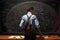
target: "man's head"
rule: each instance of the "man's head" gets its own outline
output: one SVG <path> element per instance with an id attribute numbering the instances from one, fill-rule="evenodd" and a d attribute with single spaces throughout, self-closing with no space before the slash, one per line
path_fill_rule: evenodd
<path id="1" fill-rule="evenodd" d="M 26 10 L 32 12 L 34 11 L 34 7 L 31 7 Z"/>

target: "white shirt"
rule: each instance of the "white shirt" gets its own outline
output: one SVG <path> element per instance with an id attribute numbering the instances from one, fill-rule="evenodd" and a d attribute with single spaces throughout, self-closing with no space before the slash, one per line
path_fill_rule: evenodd
<path id="1" fill-rule="evenodd" d="M 27 22 L 29 16 L 30 18 L 30 24 L 32 24 L 32 20 L 34 19 L 36 20 L 34 20 L 35 24 L 35 25 L 38 29 L 39 27 L 39 23 L 35 15 L 32 15 L 31 11 L 30 13 L 29 11 L 26 15 L 22 16 L 22 17 L 21 21 L 19 25 L 21 28 L 24 22 L 24 20 Z M 30 16 L 31 16 L 32 17 L 30 17 Z"/>

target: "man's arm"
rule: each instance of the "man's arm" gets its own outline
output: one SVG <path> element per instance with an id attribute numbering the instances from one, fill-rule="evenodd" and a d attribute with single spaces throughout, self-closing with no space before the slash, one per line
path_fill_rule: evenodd
<path id="1" fill-rule="evenodd" d="M 24 22 L 26 22 L 27 18 L 27 16 L 25 15 L 23 15 L 20 23 L 19 26 L 22 27 Z"/>
<path id="2" fill-rule="evenodd" d="M 35 24 L 40 35 L 40 36 L 44 36 L 43 35 L 40 28 L 39 22 L 37 18 L 35 18 Z"/>
<path id="3" fill-rule="evenodd" d="M 19 25 L 21 28 L 24 22 L 24 20 L 22 19 Z"/>
<path id="4" fill-rule="evenodd" d="M 22 27 L 25 19 L 23 19 L 27 16 L 23 15 L 25 16 L 22 16 L 22 18 L 20 22 L 19 26 Z"/>

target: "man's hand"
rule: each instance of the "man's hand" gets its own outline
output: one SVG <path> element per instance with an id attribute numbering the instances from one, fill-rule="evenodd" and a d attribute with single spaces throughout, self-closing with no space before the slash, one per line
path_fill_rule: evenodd
<path id="1" fill-rule="evenodd" d="M 39 35 L 42 36 L 43 36 L 43 35 L 40 29 L 38 28 Z"/>
<path id="2" fill-rule="evenodd" d="M 44 36 L 39 28 L 38 27 L 38 31 L 40 36 L 40 40 L 44 40 L 44 37 L 42 36 Z"/>

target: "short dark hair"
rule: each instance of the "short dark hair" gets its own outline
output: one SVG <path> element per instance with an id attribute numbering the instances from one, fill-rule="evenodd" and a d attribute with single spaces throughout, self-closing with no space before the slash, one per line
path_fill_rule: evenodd
<path id="1" fill-rule="evenodd" d="M 34 8 L 35 7 L 29 7 L 31 8 L 27 9 L 27 11 L 31 11 L 32 10 L 33 12 Z"/>

